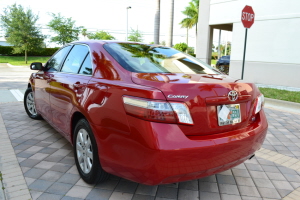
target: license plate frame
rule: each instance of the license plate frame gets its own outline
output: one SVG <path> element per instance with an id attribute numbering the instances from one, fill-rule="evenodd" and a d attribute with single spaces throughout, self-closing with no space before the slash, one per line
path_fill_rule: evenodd
<path id="1" fill-rule="evenodd" d="M 226 105 L 221 105 L 217 106 L 217 112 L 218 124 L 219 126 L 232 125 L 236 124 L 241 122 L 241 115 L 240 108 L 240 104 L 228 104 Z M 222 118 L 221 118 L 219 114 L 223 106 L 226 106 L 230 111 L 226 120 L 225 122 Z M 228 119 L 228 117 L 229 117 L 231 118 Z"/>

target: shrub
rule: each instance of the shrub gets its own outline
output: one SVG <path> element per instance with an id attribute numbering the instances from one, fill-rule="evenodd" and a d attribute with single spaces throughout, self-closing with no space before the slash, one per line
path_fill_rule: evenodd
<path id="1" fill-rule="evenodd" d="M 212 54 L 211 59 L 216 60 L 218 59 L 218 52 L 212 52 Z"/>
<path id="2" fill-rule="evenodd" d="M 180 43 L 176 44 L 172 47 L 180 51 L 185 52 L 187 50 L 188 46 L 186 43 Z"/>
<path id="3" fill-rule="evenodd" d="M 55 48 L 43 48 L 33 51 L 28 52 L 28 56 L 52 56 L 59 48 L 57 47 Z M 15 54 L 13 52 L 13 47 L 11 46 L 0 46 L 0 55 L 15 56 L 22 56 L 25 54 L 19 54 L 21 53 Z"/>
<path id="4" fill-rule="evenodd" d="M 0 55 L 12 55 L 13 47 L 9 46 L 0 46 Z"/>
<path id="5" fill-rule="evenodd" d="M 28 56 L 51 56 L 60 48 L 41 48 L 40 50 L 32 51 L 28 52 Z"/>

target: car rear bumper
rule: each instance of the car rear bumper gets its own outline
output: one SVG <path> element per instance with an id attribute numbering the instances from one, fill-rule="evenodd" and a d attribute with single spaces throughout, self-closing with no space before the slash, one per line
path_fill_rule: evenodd
<path id="1" fill-rule="evenodd" d="M 260 114 L 260 120 L 243 129 L 231 131 L 226 133 L 210 135 L 210 136 L 199 136 L 188 137 L 183 134 L 177 125 L 149 122 L 144 122 L 136 123 L 137 118 L 129 117 L 128 121 L 131 127 L 131 133 L 119 133 L 98 127 L 93 126 L 94 131 L 106 131 L 106 133 L 97 138 L 101 164 L 104 170 L 112 174 L 137 182 L 150 185 L 164 184 L 195 179 L 211 175 L 231 168 L 245 161 L 251 156 L 261 147 L 266 135 L 268 126 L 263 110 Z"/>

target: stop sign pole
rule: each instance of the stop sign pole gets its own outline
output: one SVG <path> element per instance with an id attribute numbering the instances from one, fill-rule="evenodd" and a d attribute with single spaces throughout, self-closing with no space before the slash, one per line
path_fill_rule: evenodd
<path id="1" fill-rule="evenodd" d="M 252 26 L 254 22 L 255 14 L 251 6 L 246 5 L 242 11 L 241 20 L 245 28 L 245 32 L 244 49 L 243 57 L 242 72 L 241 79 L 243 79 L 244 72 L 245 58 L 246 51 L 247 37 L 247 33 L 248 29 Z"/>

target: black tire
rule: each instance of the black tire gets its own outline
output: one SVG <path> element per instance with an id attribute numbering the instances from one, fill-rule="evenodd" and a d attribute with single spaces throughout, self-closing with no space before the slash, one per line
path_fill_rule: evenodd
<path id="1" fill-rule="evenodd" d="M 34 94 L 32 90 L 32 88 L 27 88 L 26 92 L 25 90 L 24 99 L 24 105 L 26 112 L 29 117 L 33 119 L 38 120 L 42 119 L 42 116 L 36 112 L 35 105 Z"/>
<path id="2" fill-rule="evenodd" d="M 87 183 L 92 184 L 98 182 L 103 182 L 109 178 L 109 174 L 103 170 L 100 164 L 99 160 L 97 144 L 89 124 L 86 119 L 82 119 L 78 121 L 75 127 L 73 137 L 73 147 L 75 162 L 79 173 L 82 179 Z"/>
<path id="3" fill-rule="evenodd" d="M 219 65 L 219 69 L 221 72 L 225 72 L 225 66 L 223 65 Z"/>

